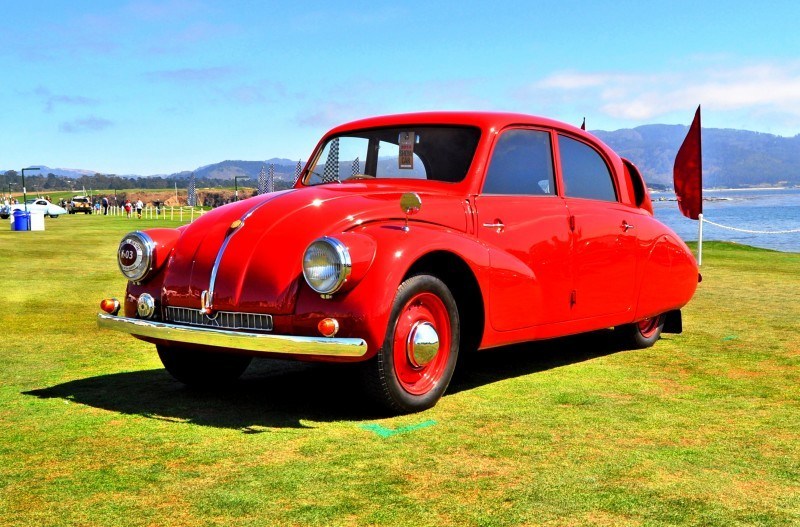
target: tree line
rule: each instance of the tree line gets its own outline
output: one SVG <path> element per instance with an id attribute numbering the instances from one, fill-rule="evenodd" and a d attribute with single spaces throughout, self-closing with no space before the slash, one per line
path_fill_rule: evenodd
<path id="1" fill-rule="evenodd" d="M 79 191 L 93 189 L 113 190 L 134 189 L 168 189 L 177 187 L 183 189 L 188 187 L 190 175 L 186 175 L 135 177 L 128 177 L 106 174 L 83 175 L 76 178 L 72 178 L 51 173 L 44 174 L 38 173 L 31 173 L 26 170 L 25 182 L 28 192 L 46 191 Z M 22 188 L 21 174 L 14 170 L 9 170 L 0 175 L 0 192 L 20 192 Z M 233 186 L 231 181 L 196 177 L 195 182 L 196 188 L 227 188 Z M 257 187 L 257 178 L 238 179 L 238 187 Z M 275 183 L 276 191 L 290 187 L 287 183 L 276 178 Z"/>

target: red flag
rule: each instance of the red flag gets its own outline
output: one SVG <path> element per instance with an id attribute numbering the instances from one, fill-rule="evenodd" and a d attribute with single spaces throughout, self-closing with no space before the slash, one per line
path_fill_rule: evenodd
<path id="1" fill-rule="evenodd" d="M 694 119 L 684 140 L 676 156 L 673 172 L 674 186 L 679 208 L 683 215 L 691 219 L 697 220 L 702 212 L 702 163 L 700 106 L 698 106 Z"/>

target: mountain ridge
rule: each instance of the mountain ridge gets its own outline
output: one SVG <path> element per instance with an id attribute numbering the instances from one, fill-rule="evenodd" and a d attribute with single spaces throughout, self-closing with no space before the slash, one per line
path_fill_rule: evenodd
<path id="1" fill-rule="evenodd" d="M 762 186 L 800 186 L 800 134 L 790 137 L 738 129 L 702 128 L 704 186 L 738 188 Z M 625 128 L 612 131 L 595 130 L 589 131 L 619 154 L 633 162 L 640 170 L 649 186 L 672 187 L 672 166 L 676 154 L 688 130 L 688 125 L 647 124 L 633 128 Z M 125 178 L 152 178 L 183 179 L 194 173 L 198 179 L 228 181 L 239 179 L 256 180 L 262 168 L 273 164 L 276 181 L 294 182 L 297 162 L 286 158 L 273 157 L 264 161 L 226 160 L 175 173 L 143 176 L 133 174 L 117 176 Z M 85 169 L 53 168 L 43 166 L 39 174 L 45 176 L 51 173 L 59 177 L 73 179 L 100 174 L 109 175 Z"/>

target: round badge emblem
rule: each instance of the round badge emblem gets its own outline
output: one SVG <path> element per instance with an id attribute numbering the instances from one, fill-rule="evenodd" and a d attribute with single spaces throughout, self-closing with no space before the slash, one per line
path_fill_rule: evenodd
<path id="1" fill-rule="evenodd" d="M 144 249 L 140 240 L 132 237 L 127 237 L 121 242 L 119 249 L 119 260 L 121 268 L 125 272 L 130 272 L 137 268 L 141 263 L 143 259 Z"/>

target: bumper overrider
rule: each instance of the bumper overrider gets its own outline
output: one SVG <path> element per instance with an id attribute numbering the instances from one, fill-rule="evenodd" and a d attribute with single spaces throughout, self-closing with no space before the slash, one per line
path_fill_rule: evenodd
<path id="1" fill-rule="evenodd" d="M 123 332 L 145 340 L 157 340 L 174 343 L 213 347 L 260 356 L 281 355 L 297 355 L 329 357 L 363 357 L 367 352 L 368 347 L 365 340 L 358 338 L 337 338 L 281 335 L 235 331 L 217 328 L 188 326 L 126 317 L 100 313 L 97 317 L 98 327 Z"/>

